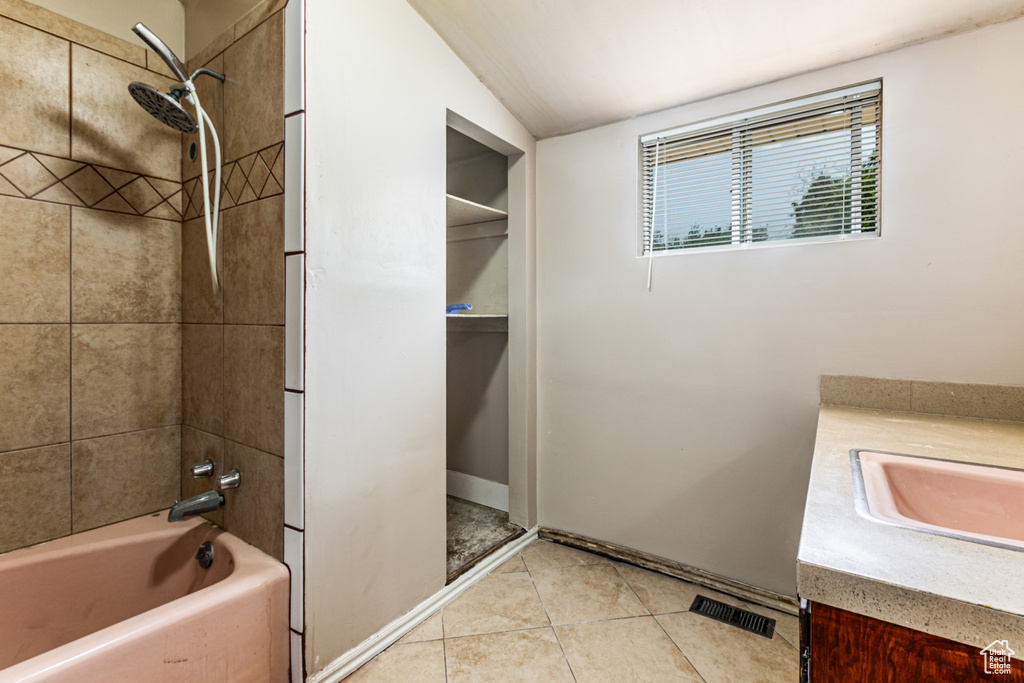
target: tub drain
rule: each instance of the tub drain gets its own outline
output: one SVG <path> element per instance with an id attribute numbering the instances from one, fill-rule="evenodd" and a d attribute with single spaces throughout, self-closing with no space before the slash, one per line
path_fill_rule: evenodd
<path id="1" fill-rule="evenodd" d="M 204 542 L 199 548 L 195 556 L 196 559 L 201 568 L 206 569 L 212 565 L 214 558 L 214 548 L 211 542 Z"/>

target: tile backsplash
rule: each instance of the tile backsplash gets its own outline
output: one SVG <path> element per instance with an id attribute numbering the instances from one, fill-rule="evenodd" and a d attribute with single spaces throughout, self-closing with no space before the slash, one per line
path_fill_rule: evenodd
<path id="1" fill-rule="evenodd" d="M 1024 421 L 1024 386 L 957 383 L 835 375 L 820 375 L 820 401 L 823 406 L 828 405 L 889 411 L 1001 420 Z"/>

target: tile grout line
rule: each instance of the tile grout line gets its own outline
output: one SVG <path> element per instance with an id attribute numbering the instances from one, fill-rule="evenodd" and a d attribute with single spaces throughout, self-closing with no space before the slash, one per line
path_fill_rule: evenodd
<path id="1" fill-rule="evenodd" d="M 532 573 L 524 558 L 522 558 L 527 574 L 530 578 L 531 584 L 533 586 L 539 602 L 544 610 L 549 622 L 549 626 L 554 636 L 572 677 L 574 683 L 578 683 L 576 675 L 574 671 L 562 644 L 542 598 L 539 593 Z"/>
<path id="2" fill-rule="evenodd" d="M 685 660 L 691 667 L 700 680 L 706 683 L 705 678 L 675 640 L 667 632 L 653 611 L 639 595 L 627 578 L 619 569 L 618 563 L 610 562 L 619 576 L 648 611 L 649 615 L 654 621 Z"/>
<path id="3" fill-rule="evenodd" d="M 681 649 L 674 639 L 669 635 L 646 602 L 641 598 L 628 580 L 622 573 L 616 563 L 609 560 L 608 563 L 612 566 L 616 573 L 629 589 L 648 613 L 646 616 L 651 617 L 688 664 L 690 665 L 694 672 L 699 677 L 702 682 L 706 683 L 706 680 L 693 663 Z M 609 619 L 601 619 L 588 622 L 577 622 L 580 623 L 603 623 L 613 621 L 641 618 L 646 615 L 635 616 L 617 617 Z"/>
<path id="4" fill-rule="evenodd" d="M 673 612 L 667 612 L 655 614 L 628 616 L 620 616 L 603 619 L 598 619 L 567 622 L 556 626 L 575 626 L 643 618 L 647 617 L 670 616 L 675 615 L 690 614 L 688 610 Z M 446 636 L 447 639 L 452 640 L 477 637 L 482 635 L 486 635 L 510 633 L 539 630 L 555 626 L 552 623 L 547 626 L 533 626 L 521 628 L 516 628 L 492 631 L 481 633 L 473 633 L 455 636 Z"/>
<path id="5" fill-rule="evenodd" d="M 609 562 L 619 577 L 629 589 L 632 594 L 636 597 L 638 601 L 648 612 L 647 616 L 654 616 L 652 609 L 646 603 L 637 593 L 629 581 L 619 570 L 618 566 L 613 562 Z"/>
<path id="6" fill-rule="evenodd" d="M 0 12 L 0 17 L 64 41 L 69 44 L 69 54 L 71 50 L 71 46 L 75 45 L 98 53 L 115 60 L 150 72 L 163 77 L 167 76 L 148 67 L 148 61 L 145 53 L 143 57 L 144 66 L 125 57 L 114 54 L 104 48 L 85 43 L 57 32 L 51 27 L 44 27 L 28 20 L 16 18 Z M 81 22 L 70 20 L 79 25 Z"/>
<path id="7" fill-rule="evenodd" d="M 696 666 L 681 648 L 678 644 L 665 629 L 664 627 L 654 614 L 652 616 L 655 622 L 670 641 L 676 648 L 692 668 L 694 672 L 700 679 L 706 683 L 706 679 Z M 683 614 L 687 612 L 679 612 Z"/>
<path id="8" fill-rule="evenodd" d="M 447 651 L 447 640 L 444 636 L 443 621 L 443 607 L 441 611 L 442 633 L 442 639 L 441 637 L 443 659 L 444 667 L 444 674 L 445 682 L 448 683 L 448 674 Z"/>

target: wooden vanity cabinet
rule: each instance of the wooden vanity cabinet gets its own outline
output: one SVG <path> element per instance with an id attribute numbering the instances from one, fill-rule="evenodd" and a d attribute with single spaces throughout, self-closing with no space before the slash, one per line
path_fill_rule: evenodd
<path id="1" fill-rule="evenodd" d="M 1011 660 L 1009 673 L 989 674 L 985 672 L 986 658 L 978 648 L 820 603 L 813 603 L 802 600 L 800 618 L 801 681 L 813 683 L 879 683 L 883 682 L 902 683 L 990 681 L 1024 682 L 1024 643 L 1009 643 L 1022 652 Z"/>

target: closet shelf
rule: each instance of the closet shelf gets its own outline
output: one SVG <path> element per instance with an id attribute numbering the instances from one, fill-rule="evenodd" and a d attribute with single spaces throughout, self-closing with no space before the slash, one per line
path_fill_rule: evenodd
<path id="1" fill-rule="evenodd" d="M 447 314 L 447 332 L 508 332 L 508 315 L 503 315 Z"/>
<path id="2" fill-rule="evenodd" d="M 507 218 L 507 212 L 496 209 L 460 198 L 450 194 L 446 194 L 447 219 L 446 224 L 449 228 L 458 226 L 502 220 Z"/>

